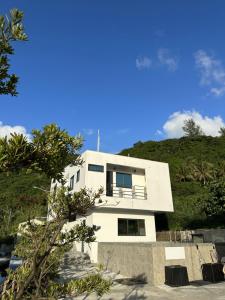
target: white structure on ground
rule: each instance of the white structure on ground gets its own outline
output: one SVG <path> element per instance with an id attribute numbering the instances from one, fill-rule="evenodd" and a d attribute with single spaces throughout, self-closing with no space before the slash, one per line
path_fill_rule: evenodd
<path id="1" fill-rule="evenodd" d="M 167 163 L 158 162 L 136 158 L 91 151 L 85 151 L 81 156 L 84 162 L 81 166 L 69 166 L 65 168 L 64 176 L 67 181 L 67 185 L 70 186 L 71 192 L 75 192 L 84 187 L 97 191 L 100 187 L 104 187 L 104 192 L 101 198 L 101 203 L 96 203 L 96 207 L 85 219 L 87 226 L 97 225 L 100 229 L 96 233 L 96 242 L 86 245 L 76 243 L 77 250 L 87 252 L 93 262 L 98 262 L 98 242 L 152 242 L 156 241 L 155 221 L 154 212 L 173 212 L 173 206 L 169 170 Z M 66 223 L 66 229 L 68 229 L 85 218 L 77 218 L 78 220 Z M 56 184 L 52 182 L 51 189 L 54 189 Z"/>

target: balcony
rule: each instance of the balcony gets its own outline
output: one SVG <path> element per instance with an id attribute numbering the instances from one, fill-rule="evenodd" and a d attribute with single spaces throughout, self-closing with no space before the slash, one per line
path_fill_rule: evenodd
<path id="1" fill-rule="evenodd" d="M 108 185 L 107 184 L 106 196 L 121 198 L 134 199 L 142 200 L 146 200 L 147 198 L 147 196 L 146 187 L 137 185 L 132 186 L 132 188 L 126 188 L 118 187 L 117 188 L 116 183 Z"/>

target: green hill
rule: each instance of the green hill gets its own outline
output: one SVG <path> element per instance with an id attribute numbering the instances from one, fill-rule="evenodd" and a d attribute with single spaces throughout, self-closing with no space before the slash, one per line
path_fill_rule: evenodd
<path id="1" fill-rule="evenodd" d="M 50 181 L 43 175 L 33 173 L 29 174 L 8 175 L 4 173 L 0 173 L 0 238 L 8 235 L 12 233 L 16 232 L 19 223 L 25 221 L 29 218 L 39 217 L 46 216 L 47 208 L 47 201 L 46 203 L 47 194 L 39 189 L 35 189 L 34 186 L 49 190 L 50 185 Z"/>
<path id="2" fill-rule="evenodd" d="M 164 162 L 169 163 L 173 196 L 175 212 L 167 215 L 169 229 L 178 229 L 202 227 L 211 227 L 224 226 L 224 222 L 218 219 L 210 219 L 203 213 L 199 204 L 202 199 L 207 196 L 208 192 L 207 188 L 198 182 L 193 181 L 181 182 L 177 180 L 176 175 L 180 167 L 185 164 L 187 165 L 191 161 L 205 161 L 213 164 L 216 169 L 221 161 L 225 160 L 225 137 L 220 137 L 203 136 L 193 138 L 187 137 L 183 137 L 179 139 L 171 139 L 160 141 L 137 142 L 131 148 L 121 151 L 120 155 L 122 155 Z M 159 218 L 157 222 L 160 229 L 164 229 L 166 225 L 163 219 Z"/>

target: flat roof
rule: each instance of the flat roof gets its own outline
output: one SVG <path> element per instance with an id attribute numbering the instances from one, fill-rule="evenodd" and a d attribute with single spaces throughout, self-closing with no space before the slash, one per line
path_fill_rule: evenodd
<path id="1" fill-rule="evenodd" d="M 169 165 L 167 164 L 169 163 L 158 161 L 147 159 L 139 158 L 130 156 L 126 156 L 122 155 L 109 153 L 105 152 L 90 150 L 86 150 L 80 155 L 83 155 L 87 153 L 93 153 L 101 155 L 104 155 L 115 156 L 127 159 L 138 160 L 149 162 L 155 162 L 165 164 Z"/>

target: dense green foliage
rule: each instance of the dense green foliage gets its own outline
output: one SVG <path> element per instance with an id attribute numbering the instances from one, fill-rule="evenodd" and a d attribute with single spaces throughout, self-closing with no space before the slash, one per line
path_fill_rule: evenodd
<path id="1" fill-rule="evenodd" d="M 15 96 L 18 94 L 17 91 L 18 76 L 9 73 L 10 63 L 9 56 L 14 54 L 14 50 L 12 46 L 12 42 L 17 41 L 27 41 L 27 36 L 24 31 L 23 24 L 23 13 L 17 9 L 11 9 L 9 17 L 0 16 L 0 94 L 9 94 Z"/>
<path id="2" fill-rule="evenodd" d="M 26 171 L 26 173 L 36 172 L 43 173 L 49 178 L 56 179 L 59 181 L 63 181 L 63 173 L 65 166 L 70 164 L 72 165 L 81 163 L 78 153 L 82 145 L 82 138 L 70 136 L 67 131 L 61 129 L 55 124 L 51 124 L 44 126 L 42 130 L 32 130 L 32 140 L 30 141 L 22 134 L 12 133 L 10 139 L 6 137 L 0 138 L 0 172 L 7 172 L 12 174 L 16 172 Z"/>
<path id="3" fill-rule="evenodd" d="M 204 178 L 202 182 L 194 180 L 181 180 L 177 178 L 179 173 L 188 174 L 186 167 L 191 168 L 193 160 L 196 164 L 194 172 L 200 171 L 199 169 L 207 166 L 207 177 L 211 178 L 212 174 L 210 169 L 212 165 L 216 169 L 222 170 L 221 162 L 225 159 L 225 137 L 197 136 L 199 137 L 183 137 L 179 139 L 170 139 L 157 142 L 158 141 L 138 142 L 131 148 L 123 150 L 120 154 L 123 155 L 129 155 L 133 157 L 148 159 L 169 163 L 172 187 L 173 197 L 174 201 L 175 213 L 168 214 L 169 229 L 177 229 L 203 227 L 224 226 L 224 221 L 219 218 L 211 216 L 212 217 L 207 216 L 202 209 L 202 202 L 209 197 L 209 190 L 208 185 L 204 185 Z"/>
<path id="4" fill-rule="evenodd" d="M 34 186 L 37 186 L 47 190 L 49 190 L 50 184 L 50 180 L 44 175 L 34 173 L 32 174 L 12 174 L 8 175 L 8 177 L 6 173 L 0 173 L 0 237 L 3 237 L 14 234 L 17 230 L 18 224 L 27 220 L 34 217 L 41 217 L 46 216 L 47 208 L 46 193 L 38 189 L 35 189 Z"/>
<path id="5" fill-rule="evenodd" d="M 225 182 L 224 177 L 219 180 L 212 181 L 209 185 L 209 193 L 207 199 L 207 201 L 204 201 L 204 209 L 206 213 L 210 216 L 214 216 L 219 217 L 224 220 L 225 220 Z"/>
<path id="6" fill-rule="evenodd" d="M 12 133 L 9 139 L 6 137 L 0 138 L 0 230 L 0 238 L 15 233 L 19 223 L 34 217 L 46 216 L 47 209 L 46 198 L 46 193 L 38 189 L 34 189 L 34 185 L 45 190 L 49 190 L 51 177 L 63 182 L 63 172 L 66 165 L 71 164 L 80 164 L 78 152 L 82 144 L 82 138 L 70 136 L 65 130 L 61 130 L 57 125 L 53 124 L 45 125 L 43 130 L 32 130 L 32 140 L 28 141 L 26 137 L 21 134 Z"/>

